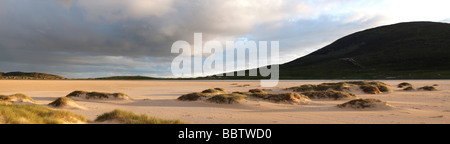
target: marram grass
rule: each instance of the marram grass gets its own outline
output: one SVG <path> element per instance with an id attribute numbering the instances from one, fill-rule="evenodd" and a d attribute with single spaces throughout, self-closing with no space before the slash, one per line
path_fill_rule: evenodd
<path id="1" fill-rule="evenodd" d="M 186 123 L 179 120 L 169 120 L 153 117 L 143 114 L 136 114 L 132 112 L 121 110 L 116 109 L 114 111 L 100 115 L 95 121 L 97 122 L 114 121 L 118 121 L 125 124 L 186 124 Z"/>
<path id="2" fill-rule="evenodd" d="M 86 123 L 86 118 L 80 115 L 72 113 L 68 111 L 59 110 L 55 110 L 48 108 L 44 106 L 34 105 L 10 104 L 0 104 L 0 124 L 54 124 L 77 123 Z"/>

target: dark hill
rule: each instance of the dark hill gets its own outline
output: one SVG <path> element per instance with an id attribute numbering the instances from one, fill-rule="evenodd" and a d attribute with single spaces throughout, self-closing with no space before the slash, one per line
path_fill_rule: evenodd
<path id="1" fill-rule="evenodd" d="M 6 73 L 0 72 L 0 79 L 47 79 L 51 80 L 60 79 L 67 79 L 65 78 L 60 76 L 43 73 L 31 72 L 8 72 Z"/>
<path id="2" fill-rule="evenodd" d="M 107 77 L 95 78 L 92 79 L 96 80 L 155 80 L 159 78 L 148 77 L 144 76 L 113 76 L 111 77 Z"/>
<path id="3" fill-rule="evenodd" d="M 281 78 L 327 78 L 335 79 L 358 78 L 384 79 L 385 78 L 450 78 L 450 24 L 445 23 L 423 22 L 411 22 L 409 23 L 402 23 L 374 28 L 352 34 L 342 38 L 329 45 L 306 56 L 280 66 Z"/>
<path id="4" fill-rule="evenodd" d="M 439 79 L 446 78 L 450 78 L 450 24 L 445 23 L 425 22 L 408 22 L 378 27 L 366 30 L 349 35 L 338 40 L 325 47 L 305 56 L 285 64 L 280 65 L 280 79 L 387 79 L 393 78 L 400 79 L 431 79 L 435 78 Z M 251 79 L 256 77 L 223 77 L 220 79 Z M 219 78 L 214 76 L 209 78 Z"/>

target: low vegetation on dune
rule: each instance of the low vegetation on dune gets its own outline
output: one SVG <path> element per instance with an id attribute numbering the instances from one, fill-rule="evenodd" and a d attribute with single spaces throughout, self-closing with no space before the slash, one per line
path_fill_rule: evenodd
<path id="1" fill-rule="evenodd" d="M 24 94 L 17 93 L 19 94 L 7 95 L 0 95 L 0 104 L 3 103 L 3 104 L 20 103 L 37 103 L 33 99 Z"/>
<path id="2" fill-rule="evenodd" d="M 377 99 L 356 99 L 345 103 L 337 105 L 340 108 L 345 108 L 362 109 L 372 109 L 376 108 L 383 109 L 389 108 L 391 107 L 387 102 Z"/>
<path id="3" fill-rule="evenodd" d="M 411 86 L 409 86 L 403 89 L 405 91 L 411 91 L 416 90 Z"/>
<path id="4" fill-rule="evenodd" d="M 271 101 L 279 103 L 299 104 L 306 104 L 310 102 L 311 101 L 307 96 L 296 93 L 284 93 L 280 94 L 271 94 L 267 95 L 265 99 Z"/>
<path id="5" fill-rule="evenodd" d="M 218 93 L 226 93 L 226 91 L 222 88 L 214 88 L 210 89 L 207 89 L 201 92 L 202 93 L 207 93 L 211 94 Z"/>
<path id="6" fill-rule="evenodd" d="M 373 86 L 377 87 L 380 92 L 387 92 L 391 91 L 390 86 L 387 84 L 382 82 L 376 81 L 349 81 L 351 82 L 346 82 L 346 83 L 358 86 L 362 89 L 366 87 Z"/>
<path id="7" fill-rule="evenodd" d="M 78 91 L 74 91 L 72 92 L 65 97 L 74 97 L 88 99 L 119 99 L 126 100 L 130 98 L 128 95 L 121 93 L 114 93 L 96 92 Z"/>
<path id="8" fill-rule="evenodd" d="M 255 93 L 262 94 L 266 94 L 268 93 L 261 89 L 251 89 L 250 88 L 249 93 Z"/>
<path id="9" fill-rule="evenodd" d="M 380 89 L 378 87 L 371 85 L 362 85 L 364 86 L 360 86 L 360 89 L 364 90 L 362 91 L 369 94 L 377 94 L 381 93 Z"/>
<path id="10" fill-rule="evenodd" d="M 197 93 L 191 93 L 178 97 L 178 100 L 185 101 L 190 101 L 205 100 L 209 102 L 217 103 L 222 104 L 231 104 L 238 103 L 243 100 L 249 97 L 261 99 L 278 103 L 301 104 L 309 103 L 310 99 L 306 96 L 301 94 L 295 93 L 272 94 L 270 94 L 265 91 L 261 89 L 250 89 L 249 92 L 240 92 L 226 93 L 226 91 L 222 89 L 214 88 L 216 89 L 210 89 L 206 90 L 201 93 L 195 92 Z"/>
<path id="11" fill-rule="evenodd" d="M 109 122 L 113 123 L 117 122 L 121 124 L 186 124 L 186 123 L 179 120 L 169 120 L 153 117 L 143 114 L 136 114 L 132 112 L 125 111 L 116 109 L 114 111 L 107 113 L 101 115 L 96 118 L 95 122 Z"/>
<path id="12" fill-rule="evenodd" d="M 203 92 L 196 92 L 183 95 L 179 97 L 178 96 L 178 100 L 183 101 L 193 101 L 204 100 L 204 99 L 212 96 L 218 94 L 226 94 L 227 92 L 222 88 L 210 88 L 212 89 L 208 89 L 201 91 Z"/>
<path id="13" fill-rule="evenodd" d="M 437 91 L 438 89 L 436 87 L 432 86 L 423 86 L 425 87 L 418 88 L 418 90 L 431 91 Z"/>
<path id="14" fill-rule="evenodd" d="M 300 92 L 317 91 L 324 91 L 332 89 L 333 90 L 339 91 L 348 90 L 347 84 L 342 82 L 338 83 L 324 83 L 317 85 L 308 84 L 299 86 L 297 87 L 292 87 L 287 89 L 287 90 L 291 90 L 295 92 Z"/>
<path id="15" fill-rule="evenodd" d="M 238 85 L 238 87 L 248 87 L 252 85 L 249 84 L 245 84 L 241 85 Z"/>
<path id="16" fill-rule="evenodd" d="M 211 95 L 209 94 L 202 93 L 196 92 L 195 93 L 191 93 L 183 95 L 179 97 L 178 96 L 178 100 L 183 101 L 193 101 L 202 100 L 200 99 L 208 97 Z"/>
<path id="17" fill-rule="evenodd" d="M 248 92 L 233 92 L 235 93 L 245 95 L 249 97 L 261 99 L 278 103 L 298 104 L 306 104 L 310 102 L 311 100 L 306 96 L 301 94 L 295 93 L 290 93 L 274 94 L 270 94 L 266 92 L 252 92 L 254 93 Z"/>
<path id="18" fill-rule="evenodd" d="M 311 99 L 332 99 L 336 100 L 352 98 L 357 98 L 356 94 L 350 93 L 339 91 L 333 90 L 329 90 L 327 91 L 313 91 L 303 92 L 302 94 L 309 97 Z"/>
<path id="19" fill-rule="evenodd" d="M 67 97 L 61 97 L 57 99 L 51 103 L 47 104 L 50 106 L 58 108 L 83 108 L 80 105 L 73 100 Z"/>
<path id="20" fill-rule="evenodd" d="M 410 87 L 414 86 L 412 84 L 405 82 L 398 84 L 397 88 L 398 87 L 399 88 Z"/>
<path id="21" fill-rule="evenodd" d="M 231 93 L 233 94 L 221 94 L 215 95 L 207 99 L 207 101 L 215 103 L 224 104 L 230 104 L 239 103 L 239 102 L 247 97 L 246 95 L 235 93 Z"/>
<path id="22" fill-rule="evenodd" d="M 295 87 L 288 88 L 285 90 L 291 90 L 295 92 L 301 92 L 320 91 L 326 91 L 330 90 L 341 91 L 350 90 L 349 87 L 354 86 L 356 86 L 362 89 L 366 87 L 372 86 L 377 88 L 380 92 L 387 92 L 391 91 L 391 90 L 388 85 L 382 82 L 374 81 L 349 81 L 345 82 L 329 83 L 324 83 L 317 85 L 308 84 Z"/>
<path id="23" fill-rule="evenodd" d="M 86 118 L 80 115 L 72 113 L 68 111 L 57 110 L 53 110 L 44 106 L 34 105 L 8 104 L 9 105 L 0 104 L 0 124 L 67 124 L 86 123 Z"/>

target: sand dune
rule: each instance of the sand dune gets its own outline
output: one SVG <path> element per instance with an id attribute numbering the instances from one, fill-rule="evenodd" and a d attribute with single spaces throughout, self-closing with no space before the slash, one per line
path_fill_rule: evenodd
<path id="1" fill-rule="evenodd" d="M 450 80 L 434 81 L 430 80 L 418 81 L 406 81 L 417 87 L 437 84 L 438 91 L 404 91 L 396 85 L 404 81 L 383 81 L 391 86 L 393 91 L 374 95 L 360 92 L 354 92 L 360 98 L 371 98 L 378 99 L 388 102 L 392 109 L 368 110 L 340 109 L 336 105 L 350 101 L 345 99 L 341 100 L 313 100 L 307 105 L 282 104 L 261 100 L 244 100 L 237 104 L 218 104 L 202 101 L 187 102 L 176 100 L 181 95 L 200 91 L 210 88 L 220 87 L 230 92 L 239 91 L 247 91 L 251 89 L 259 88 L 259 81 L 93 81 L 59 80 L 0 80 L 0 95 L 9 95 L 17 93 L 23 93 L 34 99 L 38 105 L 46 105 L 58 98 L 65 96 L 75 90 L 96 91 L 113 93 L 120 92 L 125 93 L 134 99 L 125 101 L 75 101 L 87 109 L 69 109 L 73 112 L 84 115 L 90 120 L 94 120 L 97 116 L 115 109 L 121 109 L 167 119 L 179 119 L 185 122 L 192 123 L 265 123 L 336 123 L 450 123 Z M 281 81 L 278 87 L 272 89 L 271 93 L 283 93 L 280 89 L 307 84 L 320 84 L 328 81 Z M 247 84 L 251 86 L 239 87 Z"/>

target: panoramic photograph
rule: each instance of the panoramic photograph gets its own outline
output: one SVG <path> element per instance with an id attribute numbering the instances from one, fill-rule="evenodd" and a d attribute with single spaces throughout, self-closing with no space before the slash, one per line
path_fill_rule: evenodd
<path id="1" fill-rule="evenodd" d="M 374 1 L 352 0 L 313 1 L 308 0 L 161 0 L 0 0 L 0 124 L 450 124 L 450 8 L 450 0 L 380 0 Z M 189 138 L 188 128 L 180 132 L 179 138 Z M 266 129 L 265 136 L 270 139 L 271 134 Z"/>

